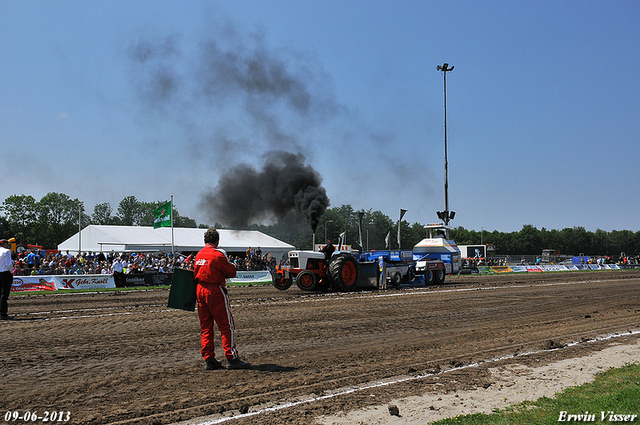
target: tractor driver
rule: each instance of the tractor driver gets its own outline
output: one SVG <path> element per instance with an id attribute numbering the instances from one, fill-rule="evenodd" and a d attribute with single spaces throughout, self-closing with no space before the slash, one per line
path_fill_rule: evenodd
<path id="1" fill-rule="evenodd" d="M 328 262 L 331 258 L 332 254 L 334 253 L 335 249 L 334 244 L 333 246 L 332 241 L 329 237 L 326 244 L 321 250 L 320 248 L 320 252 L 323 252 L 325 255 L 325 261 Z"/>

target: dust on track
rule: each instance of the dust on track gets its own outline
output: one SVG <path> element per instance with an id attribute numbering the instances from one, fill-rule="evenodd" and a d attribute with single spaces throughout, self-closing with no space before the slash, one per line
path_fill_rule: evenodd
<path id="1" fill-rule="evenodd" d="M 0 386 L 8 410 L 70 410 L 73 424 L 161 424 L 232 412 L 244 412 L 377 381 L 459 368 L 435 378 L 416 379 L 376 389 L 355 392 L 233 421 L 252 424 L 311 423 L 320 416 L 433 390 L 435 383 L 443 392 L 490 386 L 492 378 L 484 368 L 459 367 L 502 357 L 511 358 L 506 362 L 548 362 L 604 348 L 608 342 L 579 344 L 553 351 L 539 351 L 640 328 L 640 271 L 605 271 L 599 272 L 542 273 L 454 277 L 440 287 L 408 286 L 386 291 L 309 294 L 294 288 L 282 292 L 270 287 L 230 287 L 240 355 L 255 365 L 254 370 L 205 372 L 199 352 L 199 327 L 196 313 L 166 309 L 168 290 L 39 295 L 10 297 L 10 310 L 17 320 L 0 323 L 0 344 L 3 348 L 0 363 Z M 533 356 L 516 356 L 531 351 L 540 353 Z"/>

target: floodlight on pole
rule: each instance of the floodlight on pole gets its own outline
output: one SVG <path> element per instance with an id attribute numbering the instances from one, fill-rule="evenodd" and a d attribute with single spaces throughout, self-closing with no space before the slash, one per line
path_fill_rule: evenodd
<path id="1" fill-rule="evenodd" d="M 448 225 L 450 220 L 454 218 L 455 212 L 449 212 L 448 193 L 448 163 L 447 140 L 447 131 L 446 98 L 446 73 L 453 70 L 455 66 L 449 66 L 448 62 L 442 65 L 438 65 L 436 69 L 444 74 L 444 173 L 445 180 L 444 184 L 445 200 L 445 211 L 438 213 L 438 217 L 442 219 L 445 225 Z"/>

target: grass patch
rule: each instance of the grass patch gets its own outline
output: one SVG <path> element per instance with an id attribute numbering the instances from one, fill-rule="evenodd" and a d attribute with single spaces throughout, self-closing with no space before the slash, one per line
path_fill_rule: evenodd
<path id="1" fill-rule="evenodd" d="M 571 387 L 551 398 L 544 397 L 537 400 L 519 403 L 502 410 L 497 409 L 490 414 L 481 413 L 450 418 L 436 422 L 435 424 L 442 425 L 460 424 L 469 425 L 492 424 L 556 424 L 566 422 L 591 423 L 609 423 L 613 422 L 640 423 L 640 364 L 634 363 L 616 369 L 612 369 L 597 375 L 594 381 L 577 387 Z M 586 415 L 586 418 L 571 417 L 568 415 Z M 608 412 L 621 416 L 612 418 Z"/>

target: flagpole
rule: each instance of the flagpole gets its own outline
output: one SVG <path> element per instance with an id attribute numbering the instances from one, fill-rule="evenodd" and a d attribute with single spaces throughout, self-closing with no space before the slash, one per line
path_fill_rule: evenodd
<path id="1" fill-rule="evenodd" d="M 171 238 L 172 258 L 174 261 L 174 265 L 175 263 L 174 244 L 174 230 L 173 211 L 173 195 L 171 195 Z"/>
<path id="2" fill-rule="evenodd" d="M 359 242 L 361 249 L 362 252 L 364 252 L 363 240 L 362 235 L 362 223 L 364 215 L 364 212 L 362 211 L 360 212 L 358 212 L 359 220 L 358 224 L 359 238 Z"/>
<path id="3" fill-rule="evenodd" d="M 401 248 L 401 222 L 404 215 L 407 211 L 408 210 L 400 209 L 400 217 L 398 223 L 398 230 L 397 234 L 398 250 L 402 249 Z"/>

